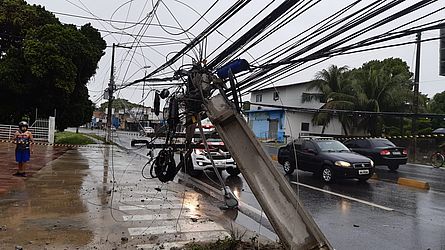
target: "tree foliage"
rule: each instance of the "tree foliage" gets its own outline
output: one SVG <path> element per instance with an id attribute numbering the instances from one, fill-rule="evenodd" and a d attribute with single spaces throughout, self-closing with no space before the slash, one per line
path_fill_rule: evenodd
<path id="1" fill-rule="evenodd" d="M 75 25 L 63 24 L 51 13 L 47 11 L 41 6 L 29 5 L 23 0 L 5 0 L 0 3 L 0 21 L 0 79 L 0 122 L 7 123 L 15 123 L 25 114 L 32 117 L 37 108 L 39 116 L 46 116 L 53 115 L 56 111 L 56 125 L 61 131 L 68 126 L 78 126 L 90 121 L 93 109 L 93 103 L 89 100 L 88 91 L 86 86 L 89 80 L 96 72 L 98 62 L 103 55 L 106 44 L 98 31 L 89 24 L 84 25 L 79 30 Z"/>
<path id="2" fill-rule="evenodd" d="M 365 63 L 361 67 L 356 69 L 346 70 L 346 67 L 339 68 L 332 66 L 327 70 L 320 71 L 315 77 L 318 81 L 316 86 L 326 97 L 326 103 L 323 108 L 332 109 L 363 111 L 386 112 L 390 111 L 405 112 L 410 111 L 413 98 L 413 83 L 412 78 L 413 74 L 409 70 L 408 64 L 400 59 L 396 58 L 389 58 L 382 61 L 376 60 Z M 388 119 L 383 120 L 382 116 L 370 115 L 350 115 L 340 114 L 339 119 L 346 135 L 352 133 L 362 130 L 374 136 L 381 135 L 384 131 L 385 126 L 392 126 L 399 121 Z M 332 117 L 327 114 L 320 113 L 314 116 L 313 123 L 320 124 L 326 126 L 330 121 Z M 426 96 L 420 96 L 421 111 L 425 111 L 425 106 Z"/>
<path id="3" fill-rule="evenodd" d="M 112 103 L 112 108 L 116 109 L 117 110 L 130 110 L 133 108 L 143 107 L 143 105 L 132 103 L 125 99 L 117 98 L 118 99 L 114 99 Z M 100 111 L 105 112 L 106 108 L 108 108 L 108 101 L 106 102 L 101 104 L 99 108 Z"/>
<path id="4" fill-rule="evenodd" d="M 435 94 L 431 101 L 430 100 L 428 108 L 429 112 L 439 114 L 445 114 L 445 91 L 443 91 L 443 92 Z M 432 125 L 433 129 L 439 128 L 441 127 L 445 127 L 445 120 L 437 118 L 432 120 Z"/>

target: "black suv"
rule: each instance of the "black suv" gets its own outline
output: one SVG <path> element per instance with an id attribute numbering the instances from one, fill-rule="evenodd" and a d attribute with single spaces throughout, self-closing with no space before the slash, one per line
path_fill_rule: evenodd
<path id="1" fill-rule="evenodd" d="M 353 151 L 368 157 L 374 161 L 376 165 L 386 165 L 390 170 L 394 171 L 398 169 L 400 164 L 406 164 L 407 160 L 407 150 L 402 147 L 398 147 L 393 143 L 387 139 L 383 138 L 369 138 L 367 139 L 353 139 L 345 141 L 344 144 Z"/>
<path id="2" fill-rule="evenodd" d="M 307 171 L 320 174 L 323 181 L 327 182 L 331 182 L 336 178 L 356 178 L 363 182 L 367 180 L 374 174 L 374 164 L 372 160 L 359 154 L 352 152 L 342 143 L 333 139 L 310 138 L 299 139 L 280 148 L 278 152 L 278 161 L 283 167 L 286 174 L 292 174 L 298 165 L 299 170 Z M 297 161 L 294 160 L 296 155 Z"/>

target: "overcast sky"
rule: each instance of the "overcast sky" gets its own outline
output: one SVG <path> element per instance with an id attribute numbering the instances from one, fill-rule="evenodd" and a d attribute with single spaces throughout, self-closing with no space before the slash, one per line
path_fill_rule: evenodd
<path id="1" fill-rule="evenodd" d="M 120 85 L 143 77 L 145 73 L 149 73 L 170 58 L 186 44 L 231 6 L 236 1 L 232 0 L 215 1 L 189 0 L 182 2 L 175 0 L 160 1 L 154 15 L 149 15 L 158 1 L 131 0 L 127 1 L 105 0 L 28 0 L 27 3 L 42 5 L 49 11 L 54 12 L 61 22 L 80 25 L 90 22 L 95 27 L 100 30 L 109 47 L 99 64 L 96 76 L 92 78 L 89 84 L 90 96 L 93 101 L 100 103 L 104 101 L 101 97 L 110 79 L 111 47 L 113 43 L 144 46 L 134 49 L 117 48 L 115 60 L 116 84 Z M 251 63 L 283 42 L 322 20 L 356 0 L 322 0 L 269 37 L 239 57 L 244 58 Z M 253 0 L 244 8 L 208 38 L 203 50 L 210 60 L 221 51 L 231 43 L 224 43 L 228 38 L 233 42 L 241 35 L 279 5 L 282 1 Z M 360 67 L 363 63 L 375 59 L 381 60 L 390 57 L 398 57 L 407 62 L 413 73 L 415 62 L 415 44 L 335 57 L 296 73 L 275 84 L 279 85 L 312 80 L 316 72 L 333 64 L 341 66 Z M 445 90 L 445 77 L 438 76 L 438 61 L 439 41 L 422 42 L 421 58 L 420 91 L 430 97 Z M 370 36 L 379 34 L 405 23 L 433 12 L 445 6 L 445 0 L 439 0 L 428 6 L 381 28 L 365 34 L 354 41 L 358 41 Z M 118 92 L 118 97 L 127 99 L 135 103 L 144 102 L 148 107 L 152 105 L 151 95 L 146 95 L 151 86 L 138 85 Z M 418 0 L 409 0 L 362 25 L 356 29 L 368 26 L 385 17 L 418 2 Z M 166 77 L 172 76 L 172 72 L 184 64 L 190 63 L 192 58 L 196 58 L 200 51 L 196 50 L 164 72 Z M 410 27 L 445 18 L 445 11 L 442 10 L 407 27 Z M 439 31 L 430 31 L 422 33 L 422 39 L 438 37 Z M 349 11 L 357 10 L 376 1 L 372 0 L 364 0 Z M 390 43 L 414 41 L 416 36 L 413 35 Z M 99 19 L 130 22 L 122 23 L 96 20 Z M 232 34 L 241 28 L 241 32 L 230 38 Z M 133 36 L 118 34 L 124 32 Z M 260 15 L 254 16 L 264 8 Z M 199 17 L 206 12 L 204 18 Z M 308 3 L 312 0 L 305 0 L 304 2 Z M 186 33 L 180 29 L 186 29 Z M 68 16 L 75 15 L 82 17 Z"/>

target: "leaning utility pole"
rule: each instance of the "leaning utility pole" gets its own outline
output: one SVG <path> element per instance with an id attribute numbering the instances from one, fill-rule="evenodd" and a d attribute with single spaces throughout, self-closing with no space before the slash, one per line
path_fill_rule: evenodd
<path id="1" fill-rule="evenodd" d="M 281 173 L 277 170 L 270 157 L 264 150 L 240 113 L 235 81 L 233 74 L 245 70 L 248 65 L 246 61 L 244 65 L 239 59 L 218 71 L 219 75 L 229 76 L 230 83 L 232 90 L 231 94 L 235 102 L 229 100 L 224 90 L 221 78 L 215 76 L 209 71 L 204 71 L 198 63 L 186 74 L 189 80 L 186 98 L 194 100 L 201 98 L 202 105 L 190 105 L 188 111 L 196 114 L 197 119 L 200 120 L 200 112 L 205 111 L 236 163 L 238 167 L 280 239 L 287 249 L 333 249 L 326 238 L 310 215 L 297 198 L 291 186 Z M 219 95 L 213 95 L 212 89 L 219 89 Z"/>
<path id="2" fill-rule="evenodd" d="M 290 185 L 284 177 L 277 169 L 266 152 L 264 150 L 245 121 L 229 101 L 220 94 L 215 96 L 203 103 L 206 107 L 208 116 L 217 130 L 236 162 L 244 177 L 278 235 L 288 249 L 332 249 L 332 247 L 313 219 L 297 198 Z"/>

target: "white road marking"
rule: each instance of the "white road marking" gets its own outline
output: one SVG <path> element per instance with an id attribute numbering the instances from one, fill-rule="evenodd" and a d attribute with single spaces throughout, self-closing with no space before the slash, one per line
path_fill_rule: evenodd
<path id="1" fill-rule="evenodd" d="M 163 209 L 167 210 L 174 209 L 186 209 L 186 207 L 181 204 L 176 204 L 164 203 L 166 204 L 154 205 L 135 205 L 123 206 L 119 206 L 119 210 L 123 211 L 138 210 L 158 210 Z"/>
<path id="2" fill-rule="evenodd" d="M 160 203 L 164 202 L 165 203 L 182 203 L 183 199 L 184 198 L 176 197 L 161 197 L 163 196 L 157 197 L 152 196 L 154 197 L 140 195 L 140 196 L 133 195 L 132 197 L 122 197 L 116 198 L 118 201 L 123 202 L 131 202 L 144 203 L 142 202 L 149 203 L 156 203 L 154 202 Z"/>
<path id="3" fill-rule="evenodd" d="M 147 227 L 128 228 L 129 233 L 131 236 L 144 235 L 156 235 L 165 234 L 182 233 L 199 232 L 203 232 L 206 234 L 213 231 L 226 231 L 223 227 L 219 225 L 214 222 L 205 222 L 207 223 L 185 224 L 178 224 L 178 226 L 173 225 L 171 226 Z"/>
<path id="4" fill-rule="evenodd" d="M 127 215 L 123 216 L 123 220 L 126 221 L 142 221 L 163 220 L 176 220 L 177 218 L 182 219 L 189 219 L 193 216 L 192 215 L 189 211 L 184 211 L 180 212 L 179 210 L 174 210 L 177 212 L 171 213 L 165 213 L 161 214 L 157 213 L 153 214 L 135 215 Z"/>
<path id="5" fill-rule="evenodd" d="M 371 206 L 375 207 L 388 211 L 394 211 L 394 209 L 380 205 L 370 202 L 352 197 L 344 195 L 330 191 L 319 188 L 305 184 L 292 181 L 290 182 L 293 184 L 303 186 L 308 188 L 326 193 L 340 197 L 354 201 L 365 204 Z"/>

